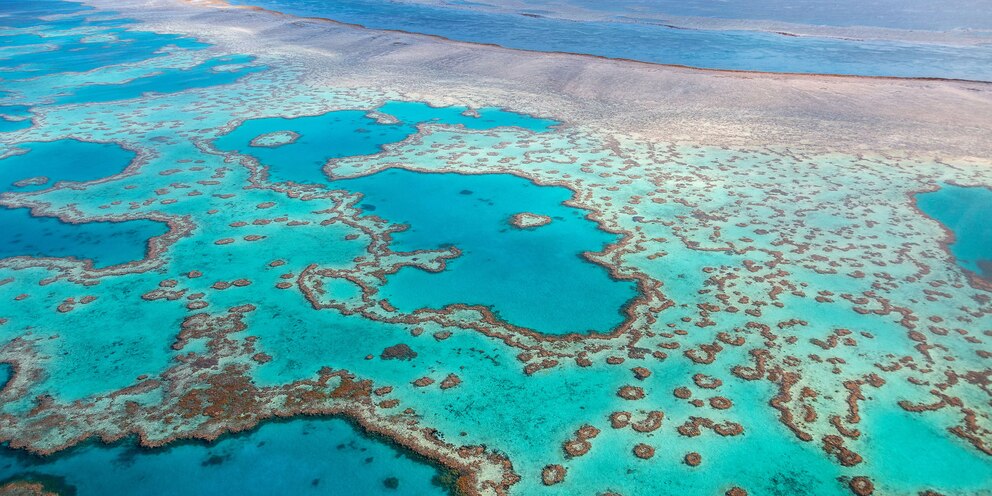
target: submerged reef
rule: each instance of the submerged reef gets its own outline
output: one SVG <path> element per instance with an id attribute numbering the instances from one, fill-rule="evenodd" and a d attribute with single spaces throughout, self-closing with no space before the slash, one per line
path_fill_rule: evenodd
<path id="1" fill-rule="evenodd" d="M 992 288 L 988 284 L 989 229 L 933 195 L 987 208 L 992 164 L 967 158 L 672 142 L 570 120 L 576 109 L 509 108 L 512 92 L 458 104 L 437 89 L 403 92 L 319 65 L 292 50 L 253 45 L 239 29 L 221 29 L 203 41 L 176 11 L 284 22 L 276 14 L 227 7 L 167 6 L 160 11 L 118 5 L 125 14 L 51 0 L 39 8 L 4 2 L 0 113 L 17 117 L 0 123 L 0 216 L 9 236 L 0 245 L 0 442 L 0 479 L 9 493 L 43 494 L 71 486 L 83 494 L 104 492 L 114 478 L 87 474 L 87 464 L 112 457 L 122 463 L 121 481 L 140 481 L 165 469 L 231 475 L 270 455 L 295 461 L 319 454 L 322 443 L 293 442 L 295 436 L 335 440 L 355 457 L 399 457 L 395 463 L 328 463 L 325 474 L 362 479 L 341 491 L 453 491 L 459 494 L 983 494 L 992 478 Z M 185 493 L 210 494 L 230 483 L 250 494 L 254 479 L 225 475 L 216 482 L 182 481 Z M 287 469 L 285 487 L 325 490 L 329 476 Z"/>

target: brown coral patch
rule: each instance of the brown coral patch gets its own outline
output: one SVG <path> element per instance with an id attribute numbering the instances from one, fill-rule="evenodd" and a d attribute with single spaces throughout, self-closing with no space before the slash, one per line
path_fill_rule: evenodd
<path id="1" fill-rule="evenodd" d="M 452 373 L 444 378 L 440 384 L 440 388 L 443 390 L 453 388 L 461 384 L 462 379 L 453 373 Z"/>
<path id="2" fill-rule="evenodd" d="M 649 411 L 644 420 L 635 422 L 631 425 L 632 429 L 638 432 L 645 433 L 652 432 L 661 427 L 664 417 L 664 413 L 660 411 Z"/>
<path id="3" fill-rule="evenodd" d="M 627 385 L 622 387 L 618 390 L 617 395 L 622 398 L 628 400 L 639 400 L 644 398 L 645 396 L 644 390 L 641 387 Z"/>
<path id="4" fill-rule="evenodd" d="M 631 412 L 623 411 L 613 412 L 610 416 L 610 420 L 611 426 L 615 429 L 620 429 L 625 427 L 629 425 L 632 416 Z"/>
<path id="5" fill-rule="evenodd" d="M 858 496 L 869 496 L 874 493 L 874 485 L 868 477 L 858 476 L 851 479 L 849 483 L 849 486 L 854 494 Z"/>
<path id="6" fill-rule="evenodd" d="M 417 357 L 418 354 L 407 345 L 402 343 L 401 343 L 387 347 L 383 350 L 380 356 L 381 359 L 386 360 L 398 360 L 407 361 Z"/>
<path id="7" fill-rule="evenodd" d="M 652 458 L 655 454 L 655 448 L 645 444 L 639 443 L 633 447 L 633 452 L 635 456 L 641 459 L 648 459 Z"/>
<path id="8" fill-rule="evenodd" d="M 549 486 L 557 484 L 563 481 L 567 473 L 567 469 L 561 465 L 557 464 L 549 464 L 544 467 L 542 471 L 542 481 L 544 485 Z"/>
<path id="9" fill-rule="evenodd" d="M 635 378 L 639 380 L 643 380 L 649 377 L 652 373 L 647 368 L 641 367 L 635 367 L 631 369 L 634 374 Z"/>

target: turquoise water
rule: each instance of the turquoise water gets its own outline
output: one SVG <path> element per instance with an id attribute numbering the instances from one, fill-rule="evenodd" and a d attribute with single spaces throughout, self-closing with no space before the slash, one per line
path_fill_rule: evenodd
<path id="1" fill-rule="evenodd" d="M 88 443 L 51 457 L 41 458 L 0 447 L 0 481 L 10 478 L 35 480 L 45 483 L 49 489 L 80 496 L 113 494 L 139 496 L 242 494 L 246 495 L 299 494 L 357 496 L 371 494 L 388 494 L 418 496 L 447 494 L 446 490 L 436 484 L 441 474 L 431 467 L 411 458 L 380 442 L 366 437 L 343 419 L 329 418 L 267 423 L 251 432 L 228 436 L 214 443 L 187 442 L 160 449 L 142 449 L 129 440 L 107 445 Z"/>
<path id="2" fill-rule="evenodd" d="M 30 113 L 27 106 L 19 105 L 4 105 L 0 107 L 0 133 L 20 130 L 31 126 L 32 122 L 30 118 Z"/>
<path id="3" fill-rule="evenodd" d="M 12 191 L 21 192 L 44 190 L 53 187 L 60 182 L 86 182 L 104 178 L 121 172 L 136 158 L 136 153 L 113 143 L 100 143 L 88 142 L 72 139 L 67 139 L 48 142 L 32 142 L 18 143 L 10 155 L 0 160 L 0 192 Z M 16 183 L 33 178 L 43 178 L 27 184 L 16 185 Z"/>
<path id="4" fill-rule="evenodd" d="M 395 250 L 437 249 L 455 245 L 462 255 L 449 261 L 444 272 L 434 273 L 415 268 L 405 268 L 387 278 L 382 295 L 400 310 L 411 311 L 421 308 L 438 308 L 457 303 L 488 306 L 503 321 L 548 334 L 607 332 L 622 322 L 621 308 L 637 294 L 634 283 L 613 281 L 606 270 L 582 258 L 582 252 L 601 250 L 619 237 L 599 230 L 595 223 L 585 218 L 587 212 L 562 204 L 571 198 L 573 192 L 563 187 L 538 186 L 527 180 L 513 175 L 494 175 L 426 174 L 395 169 L 356 179 L 334 181 L 331 185 L 363 194 L 360 206 L 365 212 L 411 226 L 408 230 L 393 235 Z M 552 217 L 552 223 L 538 228 L 520 229 L 509 225 L 510 217 L 523 211 Z"/>
<path id="5" fill-rule="evenodd" d="M 401 141 L 416 132 L 416 125 L 427 123 L 483 130 L 506 126 L 542 132 L 557 123 L 497 109 L 480 109 L 478 117 L 468 116 L 464 107 L 437 108 L 414 102 L 389 102 L 375 110 L 396 119 L 396 124 L 381 124 L 359 111 L 339 111 L 311 117 L 248 120 L 214 143 L 218 149 L 236 151 L 253 157 L 267 167 L 270 180 L 322 185 L 363 194 L 359 209 L 410 228 L 394 235 L 393 251 L 458 248 L 463 254 L 449 263 L 445 271 L 434 273 L 408 267 L 391 276 L 383 289 L 385 297 L 403 312 L 424 308 L 438 309 L 457 303 L 486 306 L 505 322 L 550 334 L 593 331 L 606 333 L 623 321 L 622 308 L 635 294 L 634 284 L 612 281 L 605 269 L 581 258 L 583 252 L 598 252 L 619 238 L 599 230 L 595 223 L 584 218 L 588 212 L 563 205 L 573 194 L 564 187 L 538 187 L 528 180 L 510 175 L 429 174 L 395 169 L 356 179 L 329 180 L 321 168 L 328 159 L 377 153 L 385 145 Z M 536 229 L 514 229 L 509 222 L 512 215 L 525 212 L 537 213 L 554 218 L 552 224 Z M 293 132 L 299 137 L 291 143 L 258 147 L 259 139 L 280 132 Z M 588 305 L 586 295 L 598 294 L 597 305 Z M 562 289 L 560 280 L 571 281 Z"/>
<path id="6" fill-rule="evenodd" d="M 0 207 L 0 223 L 4 228 L 4 241 L 0 245 L 0 259 L 19 256 L 40 257 L 68 257 L 91 261 L 96 269 L 140 260 L 144 257 L 149 238 L 167 233 L 168 227 L 165 223 L 147 220 L 131 220 L 119 222 L 102 222 L 68 223 L 52 217 L 42 217 L 32 216 L 27 208 L 15 209 Z"/>
<path id="7" fill-rule="evenodd" d="M 952 231 L 954 235 L 954 240 L 949 247 L 959 265 L 987 280 L 992 280 L 992 225 L 988 222 L 992 213 L 992 189 L 985 187 L 964 187 L 951 184 L 944 184 L 936 191 L 916 195 L 917 206 L 929 216 L 935 219 Z"/>
<path id="8" fill-rule="evenodd" d="M 947 491 L 967 491 L 972 488 L 987 487 L 992 478 L 992 465 L 980 455 L 968 449 L 967 445 L 948 438 L 939 427 L 928 423 L 927 417 L 898 410 L 889 410 L 872 417 L 870 427 L 867 431 L 865 442 L 880 444 L 879 448 L 888 454 L 872 463 L 874 469 L 892 485 L 885 488 L 895 494 L 911 493 L 914 488 L 928 488 Z M 953 468 L 954 477 L 947 477 L 950 466 Z"/>
<path id="9" fill-rule="evenodd" d="M 168 68 L 151 75 L 118 84 L 94 85 L 85 86 L 71 91 L 58 99 L 58 103 L 91 103 L 135 98 L 150 93 L 172 93 L 191 89 L 218 86 L 231 83 L 249 74 L 264 70 L 263 66 L 249 65 L 253 60 L 252 56 L 232 55 L 210 59 L 193 67 L 180 69 Z M 233 66 L 225 70 L 224 66 Z"/>
<path id="10" fill-rule="evenodd" d="M 236 0 L 237 4 L 254 5 L 295 15 L 323 17 L 376 29 L 393 29 L 441 36 L 460 41 L 495 44 L 511 48 L 550 52 L 565 52 L 714 69 L 878 76 L 929 77 L 992 81 L 992 45 L 958 46 L 890 41 L 786 36 L 769 32 L 683 29 L 667 26 L 664 19 L 654 20 L 649 15 L 659 7 L 648 4 L 649 17 L 641 22 L 578 21 L 520 14 L 540 13 L 541 9 L 504 13 L 447 7 L 424 3 L 375 0 L 349 0 L 329 2 L 318 0 Z M 734 19 L 750 9 L 750 2 L 738 2 L 739 6 L 717 7 Z M 831 1 L 829 10 L 836 12 L 860 11 L 861 5 L 844 8 Z M 676 11 L 692 15 L 707 13 L 677 6 Z M 624 14 L 637 19 L 645 9 L 633 9 Z M 777 6 L 766 5 L 765 12 L 778 12 Z M 967 5 L 956 12 L 969 12 Z M 972 19 L 970 15 L 957 18 Z"/>
<path id="11" fill-rule="evenodd" d="M 506 458 L 513 466 L 485 465 L 481 483 L 503 484 L 503 475 L 519 476 L 509 494 L 723 494 L 736 485 L 755 495 L 847 495 L 849 477 L 869 476 L 879 494 L 914 494 L 930 488 L 954 496 L 987 494 L 992 461 L 967 440 L 947 429 L 963 426 L 967 407 L 983 429 L 988 425 L 983 329 L 992 328 L 985 292 L 959 282 L 960 271 L 937 251 L 942 233 L 906 200 L 938 178 L 962 184 L 992 184 L 987 168 L 831 154 L 807 156 L 788 150 L 740 150 L 667 144 L 527 115 L 527 109 L 441 107 L 399 100 L 386 79 L 378 89 L 313 84 L 326 70 L 289 52 L 232 54 L 187 37 L 152 33 L 139 24 L 61 1 L 0 3 L 0 58 L 28 63 L 9 68 L 0 95 L 0 114 L 37 121 L 0 134 L 2 150 L 27 151 L 1 160 L 0 257 L 23 255 L 86 258 L 103 267 L 144 258 L 149 238 L 165 233 L 167 218 L 190 228 L 137 270 L 102 273 L 0 263 L 0 382 L 8 382 L 15 362 L 21 374 L 0 391 L 0 439 L 42 450 L 88 440 L 43 459 L 0 448 L 0 479 L 37 479 L 77 494 L 443 494 L 433 463 L 400 455 L 387 437 L 370 439 L 340 419 L 305 417 L 299 411 L 345 411 L 370 418 L 405 444 L 485 464 L 473 446 Z M 919 197 L 919 207 L 956 231 L 956 249 L 988 246 L 979 215 L 963 212 L 989 204 L 981 188 L 947 187 Z M 599 210 L 604 225 L 630 232 L 631 242 L 606 257 L 619 273 L 643 276 L 642 288 L 582 256 L 619 241 L 568 200 Z M 821 441 L 841 428 L 859 431 L 843 440 L 865 460 L 849 468 L 823 452 Z M 490 326 L 474 312 L 416 312 L 455 303 L 478 304 L 534 334 Z M 149 441 L 220 436 L 215 442 L 178 441 L 159 449 L 137 448 L 132 439 L 104 445 L 92 436 L 130 434 L 141 428 Z M 584 456 L 567 457 L 562 446 L 585 424 L 601 430 Z M 651 411 L 665 412 L 657 430 L 611 426 L 610 415 L 623 410 L 640 422 Z M 741 435 L 679 429 L 697 419 L 741 424 Z M 935 411 L 909 415 L 897 403 L 932 404 L 936 388 L 957 399 Z M 613 329 L 633 297 L 630 328 L 612 337 L 559 335 Z M 510 220 L 521 212 L 548 216 L 549 224 L 519 229 Z M 540 476 L 549 463 L 568 468 L 565 481 L 547 487 Z M 37 212 L 71 212 L 78 225 L 30 215 L 27 205 L 45 205 Z M 743 379 L 735 367 L 754 367 L 758 351 L 767 352 L 766 373 Z M 887 381 L 852 397 L 847 387 L 874 374 Z M 777 407 L 786 409 L 810 442 L 799 440 Z M 634 456 L 639 443 L 658 450 L 649 461 Z M 932 347 L 923 347 L 900 319 L 911 322 Z M 980 268 L 984 254 L 955 256 Z M 698 468 L 684 462 L 690 451 L 703 457 Z M 780 387 L 784 378 L 796 379 L 785 400 Z M 861 419 L 850 414 L 848 399 L 857 399 Z M 11 185 L 43 174 L 49 181 Z M 552 42 L 562 26 L 548 24 Z M 696 373 L 721 380 L 708 386 Z"/>
<path id="12" fill-rule="evenodd" d="M 490 108 L 478 109 L 479 117 L 465 115 L 466 107 L 433 107 L 419 102 L 389 102 L 375 110 L 397 118 L 397 123 L 382 124 L 370 117 L 366 111 L 348 110 L 303 117 L 251 119 L 241 123 L 233 130 L 215 141 L 215 148 L 224 151 L 237 151 L 255 157 L 267 170 L 269 180 L 275 182 L 289 181 L 302 184 L 325 184 L 328 180 L 322 168 L 329 159 L 379 153 L 384 145 L 400 142 L 416 132 L 418 125 L 430 123 L 463 126 L 468 129 L 479 130 L 513 126 L 540 132 L 555 126 L 557 122 Z M 294 142 L 277 142 L 275 146 L 259 146 L 251 143 L 262 135 L 290 131 L 298 135 Z"/>
<path id="13" fill-rule="evenodd" d="M 29 209 L 0 208 L 0 218 L 5 229 L 5 240 L 0 246 L 0 258 L 19 256 L 44 257 L 70 257 L 89 260 L 98 268 L 141 260 L 150 238 L 164 234 L 168 231 L 168 226 L 160 222 L 141 220 L 118 222 L 102 222 L 68 223 L 52 217 L 31 216 Z M 122 172 L 136 157 L 135 153 L 116 144 L 88 142 L 72 139 L 47 142 L 30 142 L 18 143 L 12 154 L 0 160 L 0 191 L 25 192 L 45 190 L 63 182 L 80 183 L 104 178 Z M 34 177 L 34 181 L 18 184 Z"/>
<path id="14" fill-rule="evenodd" d="M 194 40 L 178 36 L 120 29 L 113 29 L 105 32 L 112 39 L 104 41 L 87 41 L 84 35 L 66 35 L 56 34 L 39 39 L 37 48 L 28 52 L 6 56 L 0 51 L 0 80 L 17 80 L 70 72 L 85 72 L 112 64 L 134 63 L 161 55 L 160 51 L 168 46 L 186 49 L 200 49 L 207 46 Z M 74 19 L 50 22 L 48 28 L 71 27 L 77 23 Z M 17 8 L 20 2 L 5 2 L 5 7 L 0 7 L 0 13 L 8 13 Z"/>
<path id="15" fill-rule="evenodd" d="M 13 375 L 13 370 L 10 364 L 0 363 L 0 391 L 4 388 Z"/>

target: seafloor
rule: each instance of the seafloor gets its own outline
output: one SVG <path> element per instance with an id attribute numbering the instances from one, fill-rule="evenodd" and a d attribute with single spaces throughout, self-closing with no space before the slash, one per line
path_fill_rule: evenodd
<path id="1" fill-rule="evenodd" d="M 0 492 L 87 494 L 602 494 L 743 495 L 992 495 L 992 85 L 984 82 L 724 72 L 504 49 L 214 4 L 93 0 L 90 6 L 49 0 L 0 3 L 0 363 Z"/>

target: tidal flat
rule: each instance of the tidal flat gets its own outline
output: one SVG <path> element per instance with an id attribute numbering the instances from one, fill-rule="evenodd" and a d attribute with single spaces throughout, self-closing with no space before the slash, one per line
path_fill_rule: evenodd
<path id="1" fill-rule="evenodd" d="M 849 70 L 781 70 L 736 60 L 747 67 L 608 58 L 590 38 L 572 53 L 510 44 L 339 22 L 311 12 L 284 12 L 211 1 L 19 0 L 0 4 L 0 422 L 0 494 L 268 494 L 973 495 L 992 495 L 992 234 L 986 221 L 992 204 L 992 98 L 985 45 L 961 43 L 948 50 L 917 33 L 912 43 L 960 74 L 888 52 L 886 65 L 841 56 Z M 584 11 L 542 12 L 543 22 L 583 22 Z M 506 15 L 474 4 L 447 16 Z M 690 36 L 772 36 L 753 31 Z"/>

